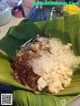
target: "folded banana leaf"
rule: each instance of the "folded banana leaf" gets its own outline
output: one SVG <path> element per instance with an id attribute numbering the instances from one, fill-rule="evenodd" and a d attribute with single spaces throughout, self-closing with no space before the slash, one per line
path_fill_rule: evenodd
<path id="1" fill-rule="evenodd" d="M 19 50 L 20 46 L 33 37 L 37 34 L 39 34 L 46 37 L 55 37 L 61 39 L 64 44 L 69 43 L 69 42 L 73 44 L 72 48 L 75 54 L 76 55 L 80 55 L 80 14 L 74 14 L 76 15 L 65 16 L 55 20 L 51 20 L 47 21 L 34 23 L 29 20 L 23 20 L 18 26 L 12 27 L 10 29 L 5 37 L 0 40 L 0 48 L 10 57 L 1 56 L 1 53 L 0 56 L 0 82 L 2 82 L 19 88 L 24 90 L 26 91 L 20 91 L 19 89 L 18 93 L 16 90 L 14 93 L 14 99 L 16 104 L 14 106 L 35 106 L 39 105 L 38 102 L 40 103 L 40 106 L 59 106 L 63 106 L 65 105 L 60 105 L 56 103 L 60 101 L 60 98 L 66 98 L 66 96 L 68 96 L 73 98 L 71 95 L 75 96 L 79 94 L 80 94 L 80 67 L 77 68 L 76 71 L 73 76 L 71 84 L 62 91 L 55 96 L 48 94 L 37 92 L 16 82 L 12 76 L 11 77 L 11 72 L 12 74 L 13 70 L 10 65 L 10 61 L 13 59 L 16 54 L 17 51 Z M 20 102 L 22 99 L 22 103 Z M 27 95 L 26 97 L 24 96 Z M 51 102 L 46 102 L 49 101 Z M 64 96 L 61 96 L 62 95 Z M 24 102 L 24 105 L 23 104 Z"/>
<path id="2" fill-rule="evenodd" d="M 66 105 L 73 100 L 75 100 L 73 99 L 79 97 L 77 96 L 58 96 L 48 95 L 48 96 L 43 94 L 39 95 L 29 92 L 27 92 L 24 90 L 16 90 L 16 92 L 15 90 L 13 94 L 14 102 L 14 106 L 73 106 L 71 105 Z"/>
<path id="3" fill-rule="evenodd" d="M 16 52 L 20 47 L 20 46 L 26 42 L 26 41 L 30 39 L 37 34 L 41 34 L 41 33 L 40 29 L 31 21 L 29 20 L 25 20 L 21 22 L 18 26 L 12 27 L 10 28 L 6 36 L 0 40 L 0 47 L 5 53 L 6 51 L 6 55 L 7 53 L 9 57 L 12 58 L 15 56 Z"/>

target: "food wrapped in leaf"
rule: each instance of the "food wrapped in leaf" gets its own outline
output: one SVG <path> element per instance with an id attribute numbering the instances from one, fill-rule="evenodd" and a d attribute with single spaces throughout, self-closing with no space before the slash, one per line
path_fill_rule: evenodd
<path id="1" fill-rule="evenodd" d="M 80 14 L 73 14 L 75 15 L 70 15 L 54 20 L 44 22 L 40 22 L 34 23 L 29 20 L 24 20 L 17 26 L 10 28 L 10 29 L 5 37 L 0 40 L 0 48 L 10 57 L 6 57 L 9 59 L 7 61 L 4 57 L 0 56 L 0 82 L 5 83 L 12 86 L 17 87 L 18 91 L 17 90 L 13 92 L 13 94 L 14 106 L 35 106 L 66 106 L 66 102 L 67 103 L 71 102 L 71 98 L 78 97 L 76 96 L 80 94 L 80 66 L 76 69 L 72 76 L 71 84 L 63 90 L 58 93 L 54 94 L 54 95 L 46 93 L 40 92 L 34 91 L 36 90 L 30 89 L 27 85 L 27 87 L 21 84 L 21 83 L 20 80 L 16 79 L 19 81 L 14 80 L 13 76 L 11 74 L 14 70 L 12 69 L 10 65 L 16 53 L 16 51 L 18 51 L 21 46 L 22 45 L 27 41 L 32 38 L 36 35 L 39 34 L 44 36 L 42 37 L 49 37 L 50 34 L 50 37 L 54 38 L 54 37 L 59 39 L 65 44 L 69 43 L 73 45 L 72 46 L 71 49 L 74 51 L 75 55 L 80 56 Z M 43 34 L 39 33 L 42 32 L 43 32 Z M 55 95 L 57 96 L 54 96 Z"/>
<path id="2" fill-rule="evenodd" d="M 15 71 L 13 74 L 14 78 L 21 83 L 26 86 L 28 85 L 30 87 L 36 90 L 49 92 L 52 93 L 57 93 L 61 91 L 71 83 L 72 76 L 75 69 L 76 67 L 77 69 L 79 62 L 80 64 L 80 56 L 75 56 L 72 50 L 71 49 L 72 44 L 68 43 L 65 45 L 59 40 L 55 38 L 53 38 L 41 37 L 37 36 L 34 42 L 33 42 L 22 47 L 16 55 L 15 60 L 12 65 Z"/>

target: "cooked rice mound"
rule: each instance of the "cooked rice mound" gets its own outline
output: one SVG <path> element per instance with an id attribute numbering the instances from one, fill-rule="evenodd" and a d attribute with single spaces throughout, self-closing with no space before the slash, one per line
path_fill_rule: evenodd
<path id="1" fill-rule="evenodd" d="M 80 62 L 80 58 L 79 56 L 75 56 L 72 50 L 71 49 L 72 45 L 70 43 L 64 44 L 59 40 L 55 38 L 49 38 L 41 37 L 37 37 L 35 41 L 36 42 L 34 42 L 27 46 L 22 48 L 16 55 L 15 62 L 13 62 L 12 66 L 15 70 L 15 72 L 13 74 L 15 79 L 19 80 L 18 81 L 26 86 L 28 85 L 30 87 L 37 90 L 42 91 L 44 90 L 45 91 L 52 93 L 57 93 L 59 92 L 69 85 L 70 85 L 73 73 L 75 69 L 76 68 L 77 68 Z M 19 66 L 21 67 L 22 65 L 22 69 L 19 68 Z M 26 67 L 25 69 L 23 68 Z M 23 71 L 24 70 L 26 71 Z M 23 74 L 20 74 L 21 73 Z"/>

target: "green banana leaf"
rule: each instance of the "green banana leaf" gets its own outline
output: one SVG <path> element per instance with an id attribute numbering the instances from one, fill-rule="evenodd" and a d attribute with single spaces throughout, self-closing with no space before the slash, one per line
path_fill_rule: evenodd
<path id="1" fill-rule="evenodd" d="M 13 94 L 14 102 L 14 106 L 71 106 L 73 105 L 68 105 L 68 103 L 72 101 L 76 98 L 79 96 L 56 96 L 48 95 L 48 96 L 43 94 L 39 95 L 35 94 L 34 96 L 34 93 L 28 92 L 27 92 L 24 90 L 16 90 L 16 92 L 15 90 Z"/>
<path id="2" fill-rule="evenodd" d="M 6 51 L 6 55 L 7 53 L 9 57 L 12 58 L 15 56 L 16 52 L 20 47 L 20 46 L 26 42 L 26 41 L 30 39 L 37 34 L 41 34 L 41 32 L 39 28 L 32 22 L 29 20 L 25 20 L 21 22 L 18 26 L 12 27 L 11 27 L 5 37 L 0 40 L 0 47 L 5 53 Z"/>
<path id="3" fill-rule="evenodd" d="M 73 46 L 72 48 L 75 54 L 76 55 L 80 55 L 80 14 L 76 14 L 74 15 L 65 16 L 55 20 L 51 20 L 42 22 L 38 22 L 34 23 L 29 20 L 23 20 L 18 26 L 12 27 L 10 29 L 5 37 L 0 40 L 0 48 L 8 55 L 6 58 L 5 54 L 3 57 L 0 53 L 0 82 L 2 82 L 13 86 L 18 87 L 18 89 L 22 89 L 25 91 L 20 91 L 20 90 L 17 92 L 16 90 L 14 93 L 15 106 L 25 106 L 25 105 L 21 105 L 24 103 L 26 103 L 26 105 L 27 106 L 34 106 L 29 103 L 32 103 L 36 106 L 38 105 L 34 99 L 37 99 L 37 102 L 40 102 L 42 106 L 60 106 L 60 105 L 56 103 L 58 102 L 62 99 L 60 98 L 68 98 L 68 96 L 72 98 L 70 100 L 75 96 L 79 94 L 80 94 L 80 89 L 79 91 L 80 85 L 80 65 L 76 70 L 76 71 L 73 76 L 71 84 L 62 91 L 55 96 L 41 92 L 42 93 L 33 90 L 28 87 L 26 87 L 16 82 L 12 76 L 11 75 L 11 74 L 14 70 L 11 68 L 10 63 L 16 54 L 17 51 L 19 50 L 20 46 L 33 37 L 37 34 L 39 34 L 45 37 L 55 37 L 59 39 L 61 39 L 64 44 L 71 42 Z M 23 99 L 21 96 L 25 97 L 23 101 Z M 28 99 L 31 97 L 32 97 L 32 99 Z M 23 103 L 21 104 L 21 99 Z M 47 102 L 48 100 L 52 102 Z M 27 95 L 26 97 L 24 96 Z M 29 95 L 30 97 L 27 96 Z M 21 98 L 18 97 L 20 96 Z M 53 99 L 54 97 L 54 101 Z M 25 92 L 27 93 L 24 93 Z M 62 95 L 64 96 L 61 96 Z M 74 96 L 71 96 L 72 95 Z M 43 98 L 45 99 L 42 99 Z M 52 104 L 49 104 L 50 103 Z"/>

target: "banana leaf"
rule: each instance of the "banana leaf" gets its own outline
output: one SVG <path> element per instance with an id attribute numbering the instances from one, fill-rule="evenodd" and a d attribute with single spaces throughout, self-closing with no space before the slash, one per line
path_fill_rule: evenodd
<path id="1" fill-rule="evenodd" d="M 33 90 L 28 87 L 26 87 L 16 82 L 12 76 L 11 75 L 11 74 L 14 70 L 11 68 L 10 63 L 16 54 L 17 51 L 19 50 L 20 46 L 33 37 L 37 34 L 39 34 L 45 37 L 55 37 L 59 39 L 65 44 L 70 42 L 73 45 L 72 48 L 75 54 L 76 55 L 80 55 L 80 14 L 77 14 L 73 15 L 65 16 L 55 20 L 51 20 L 47 21 L 34 23 L 29 20 L 23 20 L 18 26 L 12 27 L 10 29 L 5 37 L 0 40 L 0 47 L 8 56 L 7 58 L 3 58 L 6 56 L 1 56 L 0 54 L 0 82 L 2 82 L 13 86 L 18 87 L 18 89 L 22 89 L 25 91 L 20 91 L 20 90 L 17 92 L 16 90 L 14 93 L 15 106 L 34 106 L 29 103 L 33 103 L 35 106 L 39 105 L 36 103 L 40 102 L 42 106 L 53 106 L 54 103 L 54 106 L 60 106 L 60 105 L 56 103 L 58 102 L 62 99 L 59 98 L 68 98 L 68 96 L 72 98 L 77 95 L 80 94 L 80 67 L 77 68 L 75 74 L 74 72 L 71 84 L 62 91 L 54 96 L 50 94 L 46 94 L 43 92 L 38 92 Z M 26 103 L 26 105 L 22 104 L 25 103 Z M 72 94 L 73 96 L 73 97 L 71 96 Z M 24 99 L 22 97 L 23 95 Z M 22 102 L 22 103 L 20 102 L 21 100 Z M 24 96 L 27 95 L 26 97 Z M 30 97 L 27 96 L 29 95 Z M 49 101 L 51 102 L 46 102 Z M 31 100 L 30 98 L 31 96 Z M 61 96 L 62 95 L 64 96 Z M 34 100 L 35 99 L 37 100 Z"/>
<path id="2" fill-rule="evenodd" d="M 0 40 L 0 47 L 5 53 L 6 51 L 6 55 L 7 53 L 9 57 L 12 58 L 15 56 L 16 52 L 20 47 L 20 46 L 26 42 L 26 41 L 30 39 L 37 34 L 41 34 L 41 33 L 40 29 L 31 21 L 29 20 L 25 20 L 21 22 L 18 26 L 12 27 L 11 27 L 5 37 Z"/>
<path id="3" fill-rule="evenodd" d="M 66 104 L 68 104 L 68 103 L 72 101 L 76 98 L 79 96 L 56 96 L 48 95 L 48 96 L 43 94 L 39 95 L 35 94 L 34 96 L 34 93 L 28 92 L 27 92 L 24 90 L 16 90 L 16 92 L 15 90 L 13 94 L 14 102 L 14 106 L 70 106 Z M 69 105 L 71 106 L 73 105 Z"/>

